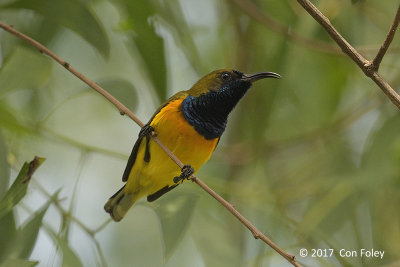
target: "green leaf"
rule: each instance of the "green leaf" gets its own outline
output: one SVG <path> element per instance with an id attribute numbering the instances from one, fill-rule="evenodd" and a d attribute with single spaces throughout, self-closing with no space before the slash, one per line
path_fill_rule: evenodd
<path id="1" fill-rule="evenodd" d="M 17 237 L 14 244 L 15 246 L 13 255 L 14 253 L 19 258 L 29 258 L 30 255 L 35 245 L 40 228 L 42 225 L 42 221 L 44 216 L 52 201 L 52 199 L 56 199 L 60 190 L 58 190 L 42 207 L 39 211 L 35 212 L 22 228 L 17 230 Z"/>
<path id="2" fill-rule="evenodd" d="M 21 169 L 16 179 L 10 188 L 5 195 L 0 201 L 0 219 L 5 215 L 12 210 L 15 205 L 19 203 L 19 202 L 25 195 L 27 191 L 27 187 L 30 179 L 33 174 L 36 170 L 42 163 L 46 159 L 38 157 L 35 157 L 34 160 L 29 163 L 26 162 Z"/>
<path id="3" fill-rule="evenodd" d="M 241 246 L 240 242 L 231 242 L 235 239 L 233 236 L 242 234 L 242 232 L 232 230 L 230 223 L 235 220 L 231 217 L 225 217 L 221 214 L 226 213 L 225 209 L 221 212 L 222 208 L 218 207 L 218 213 L 215 213 L 215 208 L 209 204 L 215 205 L 212 200 L 205 200 L 205 203 L 199 203 L 199 208 L 193 219 L 193 227 L 191 227 L 191 234 L 201 256 L 205 266 L 217 266 L 221 267 L 236 266 L 242 266 L 240 260 Z"/>
<path id="4" fill-rule="evenodd" d="M 178 194 L 165 194 L 158 202 L 159 206 L 154 209 L 159 218 L 162 234 L 162 238 L 164 245 L 164 256 L 165 260 L 168 260 L 175 250 L 184 236 L 189 226 L 195 205 L 197 201 L 197 196 L 193 194 L 182 193 Z"/>
<path id="5" fill-rule="evenodd" d="M 70 248 L 67 242 L 63 239 L 59 239 L 58 245 L 59 244 L 62 250 L 63 256 L 63 267 L 78 267 L 83 266 L 82 262 L 81 261 L 74 251 Z"/>
<path id="6" fill-rule="evenodd" d="M 62 266 L 65 267 L 83 267 L 83 265 L 81 261 L 74 251 L 70 247 L 68 243 L 64 238 L 60 238 L 54 231 L 48 228 L 46 230 L 48 231 L 53 240 L 56 245 L 60 246 L 63 256 L 63 262 Z"/>
<path id="7" fill-rule="evenodd" d="M 8 187 L 10 173 L 10 169 L 7 163 L 7 149 L 3 139 L 3 136 L 0 130 L 0 199 L 5 194 Z"/>
<path id="8" fill-rule="evenodd" d="M 132 111 L 136 110 L 137 102 L 137 95 L 135 87 L 129 82 L 125 80 L 121 79 L 109 79 L 111 80 L 106 80 L 102 82 L 99 82 L 99 85 L 105 89 L 112 95 L 121 102 L 128 108 Z"/>
<path id="9" fill-rule="evenodd" d="M 110 48 L 109 40 L 103 27 L 91 9 L 87 6 L 85 1 L 71 0 L 67 1 L 61 0 L 44 1 L 40 0 L 21 0 L 2 6 L 2 8 L 15 8 L 20 9 L 20 8 L 33 10 L 52 22 L 59 24 L 75 32 L 97 49 L 103 56 L 108 57 Z"/>
<path id="10" fill-rule="evenodd" d="M 158 7 L 158 15 L 162 16 L 163 20 L 169 24 L 169 28 L 168 28 L 173 35 L 175 44 L 181 48 L 184 53 L 186 57 L 190 62 L 192 67 L 196 70 L 198 74 L 203 74 L 206 70 L 206 69 L 203 63 L 204 58 L 200 57 L 194 38 L 195 34 L 192 34 L 193 32 L 185 18 L 185 15 L 180 2 L 177 0 L 170 1 L 165 1 L 162 3 L 163 5 Z"/>
<path id="11" fill-rule="evenodd" d="M 123 11 L 127 12 L 128 16 L 128 22 L 123 29 L 129 30 L 133 30 L 132 39 L 136 46 L 144 62 L 143 63 L 146 70 L 154 86 L 160 101 L 163 102 L 166 98 L 167 89 L 166 82 L 166 62 L 164 50 L 164 40 L 156 32 L 153 16 L 155 15 L 156 11 L 153 1 L 141 1 L 119 0 Z"/>
<path id="12" fill-rule="evenodd" d="M 51 72 L 51 66 L 50 59 L 45 57 L 39 53 L 24 47 L 19 46 L 14 49 L 11 55 L 9 55 L 4 65 L 0 70 L 0 96 L 15 89 L 34 89 L 41 86 L 49 79 Z"/>
<path id="13" fill-rule="evenodd" d="M 36 243 L 37 238 L 42 222 L 43 217 L 47 210 L 53 198 L 57 198 L 59 191 L 57 191 L 42 207 L 39 211 L 35 212 L 24 224 L 20 229 L 16 229 L 14 218 L 12 212 L 10 212 L 0 220 L 1 229 L 8 230 L 8 233 L 2 233 L 1 240 L 1 244 L 6 244 L 5 248 L 1 248 L 0 253 L 0 261 L 7 257 L 9 259 L 28 259 Z"/>
<path id="14" fill-rule="evenodd" d="M 0 264 L 5 259 L 6 259 L 8 255 L 12 248 L 12 244 L 15 239 L 17 230 L 16 231 L 16 226 L 13 212 L 10 211 L 4 216 L 0 219 Z"/>
<path id="15" fill-rule="evenodd" d="M 302 221 L 298 226 L 297 232 L 305 236 L 309 235 L 313 230 L 315 230 L 324 218 L 330 215 L 330 214 L 335 208 L 346 200 L 354 192 L 353 185 L 347 181 L 343 181 L 338 183 L 332 188 L 330 192 L 325 195 L 316 203 L 310 208 L 309 208 Z"/>
<path id="16" fill-rule="evenodd" d="M 31 267 L 35 266 L 40 262 L 36 261 L 32 261 L 23 259 L 7 259 L 4 263 L 0 265 L 2 267 Z"/>
<path id="17" fill-rule="evenodd" d="M 381 128 L 374 132 L 370 135 L 368 145 L 364 151 L 362 159 L 362 164 L 363 168 L 368 170 L 370 175 L 371 189 L 374 190 L 377 175 L 380 179 L 393 179 L 394 182 L 398 179 L 400 155 L 400 138 L 398 134 L 400 130 L 400 116 L 396 115 L 384 121 Z M 382 155 L 386 155 L 383 158 Z"/>
<path id="18" fill-rule="evenodd" d="M 12 110 L 7 107 L 7 106 L 0 102 L 0 125 L 5 129 L 12 132 L 14 134 L 18 132 L 22 132 L 27 133 L 33 131 L 30 128 L 20 123 L 13 113 Z"/>

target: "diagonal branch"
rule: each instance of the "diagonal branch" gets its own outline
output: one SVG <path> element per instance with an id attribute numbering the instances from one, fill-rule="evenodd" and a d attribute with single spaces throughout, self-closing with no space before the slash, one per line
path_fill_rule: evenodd
<path id="1" fill-rule="evenodd" d="M 351 46 L 341 34 L 336 30 L 327 17 L 326 17 L 308 0 L 297 0 L 298 3 L 321 25 L 331 37 L 339 46 L 345 54 L 349 56 L 359 67 L 365 74 L 367 76 L 371 78 L 389 98 L 396 107 L 400 110 L 400 97 L 398 93 L 379 75 L 377 66 L 372 62 L 364 58 L 355 48 Z M 385 40 L 384 44 L 381 49 L 378 53 L 378 58 L 375 63 L 378 63 L 378 68 L 380 62 L 382 59 L 393 38 L 395 30 L 392 33 L 392 28 L 396 28 L 398 24 L 399 16 L 399 9 L 398 11 L 395 20 L 389 33 L 387 38 L 392 38 Z"/>
<path id="2" fill-rule="evenodd" d="M 142 128 L 145 124 L 131 111 L 105 90 L 96 83 L 90 80 L 71 66 L 69 63 L 63 60 L 50 50 L 40 43 L 16 30 L 11 26 L 0 21 L 0 27 L 10 33 L 27 42 L 36 48 L 42 53 L 48 55 L 73 74 L 92 88 L 102 95 L 115 106 L 119 109 L 121 115 L 127 115 Z M 197 184 L 225 207 L 229 211 L 246 227 L 251 231 L 255 239 L 261 239 L 294 266 L 301 266 L 295 259 L 295 256 L 289 254 L 276 245 L 275 243 L 262 233 L 227 201 L 210 188 L 196 176 L 192 175 L 191 180 Z M 154 140 L 177 165 L 181 168 L 183 167 L 183 163 L 156 137 L 156 133 L 153 132 L 152 137 Z"/>
<path id="3" fill-rule="evenodd" d="M 308 38 L 294 31 L 289 27 L 276 20 L 272 17 L 266 12 L 261 10 L 259 6 L 256 5 L 254 1 L 250 0 L 232 0 L 236 5 L 250 17 L 255 20 L 264 25 L 274 32 L 279 34 L 296 43 L 308 48 L 321 52 L 329 54 L 344 56 L 338 48 L 334 45 L 330 43 L 323 41 L 315 39 Z M 357 46 L 357 50 L 364 53 L 370 53 L 374 52 L 379 51 L 379 47 L 373 46 Z M 391 48 L 391 52 L 395 53 L 399 53 L 400 46 L 396 46 Z"/>
<path id="4" fill-rule="evenodd" d="M 399 24 L 400 20 L 400 4 L 398 8 L 393 22 L 387 35 L 385 40 L 377 54 L 375 58 L 373 59 L 372 64 L 376 70 L 377 71 L 378 71 L 380 64 L 390 45 L 393 39 Z"/>
<path id="5" fill-rule="evenodd" d="M 326 16 L 325 16 L 308 0 L 297 0 L 310 15 L 324 28 L 331 37 L 339 46 L 345 54 L 346 54 L 361 68 L 369 62 L 353 47 L 348 43 L 334 27 Z"/>

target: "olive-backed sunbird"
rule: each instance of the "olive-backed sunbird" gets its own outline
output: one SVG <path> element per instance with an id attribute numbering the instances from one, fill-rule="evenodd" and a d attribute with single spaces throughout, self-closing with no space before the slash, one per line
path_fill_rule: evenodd
<path id="1" fill-rule="evenodd" d="M 104 208 L 111 216 L 113 220 L 120 221 L 135 202 L 146 195 L 149 202 L 154 201 L 189 178 L 196 171 L 209 159 L 226 127 L 227 119 L 229 114 L 255 81 L 266 78 L 280 78 L 278 74 L 271 72 L 264 72 L 248 75 L 232 69 L 220 69 L 212 72 L 203 77 L 188 90 L 179 92 L 174 95 L 158 108 L 150 120 L 141 130 L 138 138 L 133 148 L 123 175 L 122 181 L 127 183 L 107 201 Z M 182 161 L 189 164 L 180 169 L 158 145 L 150 138 L 153 131 L 155 131 L 159 140 Z"/>

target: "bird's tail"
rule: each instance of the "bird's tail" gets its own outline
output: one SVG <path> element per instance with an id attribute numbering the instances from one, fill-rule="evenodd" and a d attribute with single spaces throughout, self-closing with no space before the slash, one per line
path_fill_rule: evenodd
<path id="1" fill-rule="evenodd" d="M 110 198 L 107 202 L 104 207 L 105 211 L 110 214 L 111 218 L 115 221 L 120 221 L 124 217 L 127 212 L 136 201 L 137 199 L 131 194 L 126 194 L 124 188 L 125 190 L 125 185 L 112 196 Z"/>

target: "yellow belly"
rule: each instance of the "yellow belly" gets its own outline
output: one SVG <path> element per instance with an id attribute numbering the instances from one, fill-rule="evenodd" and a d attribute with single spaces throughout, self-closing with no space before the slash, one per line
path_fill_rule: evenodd
<path id="1" fill-rule="evenodd" d="M 183 99 L 179 99 L 171 102 L 166 106 L 155 116 L 150 125 L 155 129 L 161 142 L 167 147 L 185 164 L 190 165 L 194 168 L 195 172 L 209 159 L 218 142 L 218 138 L 207 140 L 194 129 L 185 119 L 180 108 Z M 154 193 L 166 186 L 174 185 L 173 178 L 180 175 L 181 170 L 153 140 L 150 140 L 150 162 L 145 162 L 143 159 L 145 151 L 145 141 L 143 140 L 140 146 L 135 163 L 130 174 L 125 188 L 126 192 L 135 195 L 137 199 Z"/>

